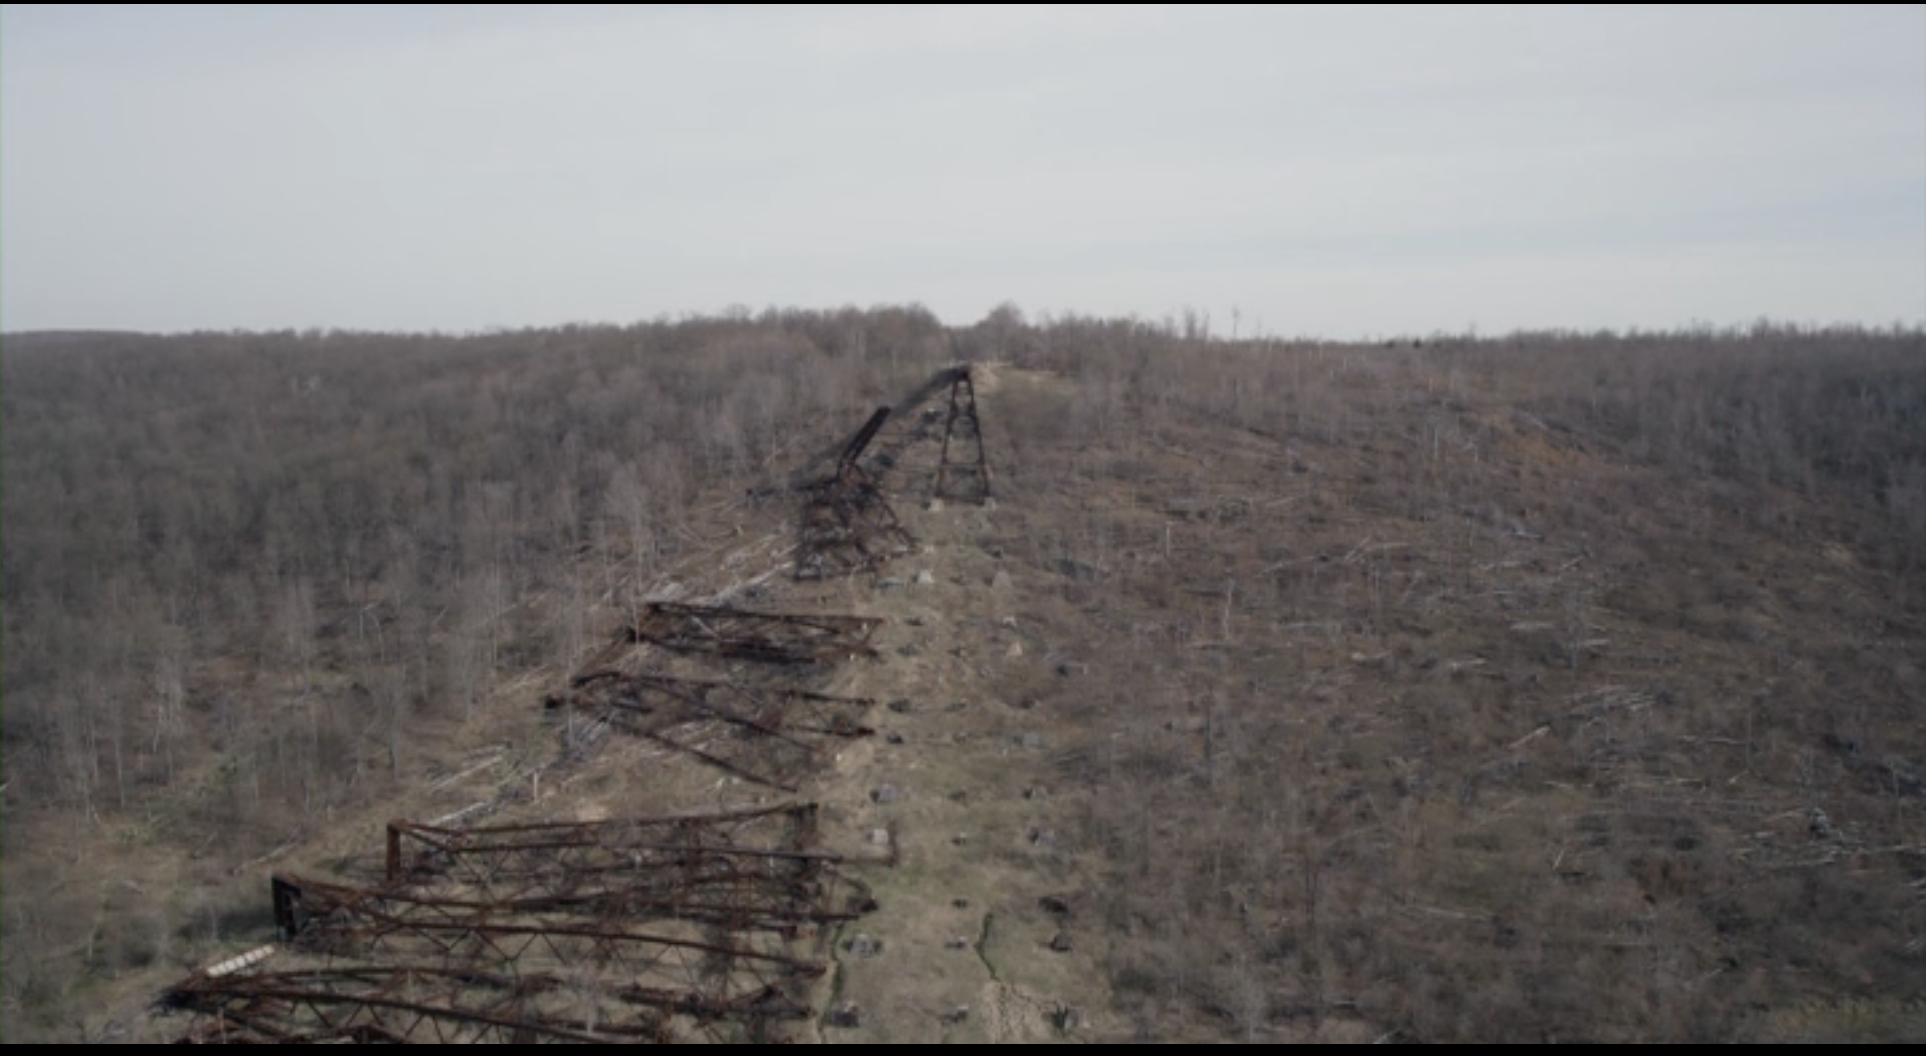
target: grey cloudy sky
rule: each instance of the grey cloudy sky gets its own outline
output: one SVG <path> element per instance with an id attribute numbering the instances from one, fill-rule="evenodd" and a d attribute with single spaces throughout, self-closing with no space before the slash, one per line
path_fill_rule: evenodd
<path id="1" fill-rule="evenodd" d="M 445 329 L 614 321 L 724 308 L 920 302 L 959 324 L 1011 299 L 1027 310 L 1159 316 L 1188 305 L 1277 334 L 1375 335 L 1552 326 L 1669 326 L 1696 320 L 1926 322 L 1926 5 L 1719 7 L 845 8 L 162 8 L 0 8 L 0 322 L 6 329 L 306 327 Z"/>

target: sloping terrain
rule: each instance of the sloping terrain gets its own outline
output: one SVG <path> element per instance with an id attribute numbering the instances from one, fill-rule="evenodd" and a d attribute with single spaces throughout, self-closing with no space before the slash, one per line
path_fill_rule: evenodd
<path id="1" fill-rule="evenodd" d="M 1453 376 L 1421 358 L 1364 355 L 1317 363 L 1321 404 L 1273 417 L 1287 428 L 1227 429 L 1233 415 L 1125 409 L 1076 449 L 1036 448 L 1050 480 L 1003 536 L 1075 615 L 1034 628 L 1030 652 L 1089 664 L 1067 678 L 1013 668 L 998 688 L 1070 730 L 1056 778 L 1083 810 L 1070 847 L 1098 850 L 1105 869 L 1085 895 L 1108 979 L 1142 1037 L 1222 1030 L 1249 1040 L 1331 1039 L 1919 1037 L 1922 1033 L 1921 618 L 1919 583 L 1879 515 L 1832 492 L 1673 472 L 1638 460 L 1608 436 L 1542 419 L 1499 372 Z"/>
<path id="2" fill-rule="evenodd" d="M 1233 346 L 1076 323 L 973 335 L 993 361 L 974 370 L 991 482 L 988 502 L 933 499 L 941 436 L 921 406 L 886 423 L 862 459 L 909 542 L 885 567 L 852 575 L 796 578 L 803 491 L 864 414 L 858 401 L 686 504 L 687 549 L 640 575 L 623 574 L 524 598 L 548 625 L 580 621 L 579 647 L 498 681 L 473 709 L 408 716 L 406 764 L 387 791 L 335 806 L 286 840 L 230 864 L 117 815 L 113 826 L 52 813 L 7 817 L 8 888 L 108 876 L 129 899 L 164 890 L 210 926 L 157 924 L 176 944 L 68 994 L 78 1012 L 49 1033 L 159 1040 L 183 1026 L 143 1010 L 187 969 L 270 938 L 269 869 L 339 876 L 370 870 L 390 818 L 465 824 L 577 822 L 820 803 L 818 842 L 874 895 L 873 910 L 802 937 L 824 966 L 797 1036 L 830 1042 L 1092 1040 L 1908 1040 L 1926 1036 L 1925 796 L 1926 608 L 1919 529 L 1918 337 L 1821 362 L 1862 413 L 1828 430 L 1825 400 L 1707 398 L 1654 361 L 1698 362 L 1714 378 L 1785 378 L 1818 363 L 1782 334 L 1750 354 L 1606 348 L 1595 372 L 1575 366 L 1599 348 Z M 793 667 L 630 641 L 651 598 L 877 621 L 865 655 Z M 575 675 L 597 671 L 744 685 L 765 705 L 792 690 L 867 706 L 817 725 L 868 735 L 797 734 L 780 749 L 643 694 L 627 717 Z M 35 937 L 9 917 L 10 1000 L 22 1003 L 19 944 Z M 106 912 L 92 943 L 130 942 Z M 76 831 L 75 856 L 32 849 Z M 871 392 L 900 400 L 908 370 Z"/>

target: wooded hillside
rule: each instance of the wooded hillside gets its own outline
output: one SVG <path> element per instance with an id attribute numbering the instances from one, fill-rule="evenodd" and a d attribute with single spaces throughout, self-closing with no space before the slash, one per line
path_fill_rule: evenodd
<path id="1" fill-rule="evenodd" d="M 957 360 L 1001 363 L 1054 384 L 1009 391 L 989 426 L 1005 449 L 995 546 L 1046 583 L 1053 669 L 1012 671 L 998 693 L 1055 710 L 1058 781 L 1083 795 L 1065 839 L 1109 863 L 1091 910 L 1116 937 L 1106 978 L 1143 1037 L 1174 1037 L 1203 1023 L 1257 1041 L 1279 1023 L 1343 1013 L 1418 1040 L 1729 1038 L 1807 997 L 1916 998 L 1925 931 L 1926 806 L 1926 334 L 1763 325 L 1743 331 L 1431 338 L 1374 346 L 1213 337 L 1203 320 L 1025 319 L 1011 308 L 958 330 L 917 307 L 751 315 L 464 336 L 341 333 L 9 334 L 0 367 L 4 604 L 4 1013 L 9 1039 L 78 1038 L 87 996 L 126 974 L 190 964 L 262 922 L 232 892 L 258 886 L 237 867 L 294 846 L 415 781 L 503 683 L 569 670 L 682 560 L 745 528 L 793 521 L 796 484 L 866 417 Z M 1829 833 L 1809 854 L 1737 852 L 1792 810 L 1798 834 Z M 1852 1037 L 1919 1037 L 1917 1015 L 1852 1032 Z M 1691 998 L 1715 979 L 1743 980 L 1716 1000 Z"/>

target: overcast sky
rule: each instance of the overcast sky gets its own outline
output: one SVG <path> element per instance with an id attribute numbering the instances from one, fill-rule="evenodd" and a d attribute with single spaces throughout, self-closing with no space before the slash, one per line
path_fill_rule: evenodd
<path id="1" fill-rule="evenodd" d="M 0 326 L 7 328 L 394 328 L 455 330 L 637 319 L 738 305 L 816 307 L 922 302 L 950 323 L 969 323 L 1007 299 L 1028 311 L 1157 317 L 1189 305 L 1248 332 L 1361 336 L 1535 327 L 1661 326 L 1754 319 L 1926 323 L 1926 5 L 1756 7 L 831 9 L 687 8 L 96 8 L 7 5 L 0 12 Z"/>

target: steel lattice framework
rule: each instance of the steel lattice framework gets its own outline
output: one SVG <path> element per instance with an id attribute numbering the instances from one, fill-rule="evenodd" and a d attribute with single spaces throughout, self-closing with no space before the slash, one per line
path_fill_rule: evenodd
<path id="1" fill-rule="evenodd" d="M 949 409 L 933 490 L 934 498 L 981 502 L 991 497 L 990 476 L 970 368 L 965 366 L 955 370 L 951 383 Z"/>
<path id="2" fill-rule="evenodd" d="M 195 1016 L 181 1040 L 199 1043 L 624 1043 L 785 1041 L 788 1026 L 812 1016 L 808 993 L 825 972 L 827 931 L 876 908 L 868 888 L 842 870 L 839 856 L 816 852 L 818 809 L 804 804 L 732 812 L 580 823 L 543 822 L 459 828 L 401 820 L 390 822 L 381 874 L 351 883 L 279 873 L 270 878 L 274 912 L 285 946 L 266 946 L 197 972 L 161 995 L 161 1006 Z M 863 721 L 875 702 L 805 691 L 637 674 L 602 666 L 629 644 L 644 642 L 679 652 L 780 665 L 817 665 L 877 654 L 870 642 L 881 618 L 763 613 L 727 607 L 654 602 L 604 657 L 545 705 L 597 711 L 614 724 L 756 782 L 788 790 L 838 742 L 874 733 Z M 877 411 L 842 450 L 833 476 L 807 486 L 795 566 L 797 578 L 824 578 L 876 568 L 915 546 L 861 459 L 892 411 Z M 934 491 L 938 498 L 988 499 L 989 478 L 970 369 L 940 372 L 905 405 L 914 409 L 948 385 L 950 397 Z M 926 438 L 936 412 L 932 408 L 903 444 Z"/>
<path id="3" fill-rule="evenodd" d="M 576 676 L 569 692 L 547 698 L 546 706 L 585 709 L 605 715 L 616 726 L 760 784 L 794 793 L 799 776 L 821 763 L 826 749 L 838 742 L 874 734 L 863 721 L 874 700 L 839 697 L 788 688 L 756 689 L 739 683 L 686 680 L 660 675 L 604 670 Z"/>
<path id="4" fill-rule="evenodd" d="M 181 1040 L 194 1043 L 611 1043 L 664 1043 L 680 1040 L 670 1025 L 673 1014 L 655 995 L 638 988 L 602 989 L 547 973 L 508 973 L 428 968 L 354 967 L 214 976 L 199 974 L 164 994 L 163 1006 L 196 1013 L 197 1020 Z"/>
<path id="5" fill-rule="evenodd" d="M 874 908 L 867 887 L 843 874 L 838 856 L 812 851 L 818 809 L 807 804 L 717 814 L 578 823 L 537 823 L 456 829 L 402 821 L 390 823 L 385 864 L 378 884 L 337 883 L 281 873 L 271 880 L 275 914 L 291 954 L 305 962 L 283 971 L 260 971 L 266 950 L 198 973 L 163 995 L 164 1006 L 198 1013 L 186 1041 L 781 1041 L 784 1024 L 809 1017 L 808 989 L 826 970 L 818 956 L 826 929 Z"/>
<path id="6" fill-rule="evenodd" d="M 881 567 L 893 558 L 912 552 L 915 543 L 885 498 L 880 482 L 858 462 L 892 411 L 881 407 L 843 450 L 833 475 L 808 487 L 800 523 L 800 536 L 794 563 L 797 579 L 826 579 Z"/>
<path id="7" fill-rule="evenodd" d="M 702 653 L 781 664 L 830 663 L 857 656 L 875 657 L 876 651 L 868 642 L 882 618 L 843 615 L 806 615 L 763 613 L 720 606 L 704 606 L 655 601 L 648 605 L 634 632 L 635 639 L 678 651 Z"/>
<path id="8" fill-rule="evenodd" d="M 529 900 L 606 907 L 630 916 L 670 916 L 744 930 L 754 928 L 792 929 L 800 924 L 851 920 L 869 904 L 868 889 L 841 871 L 841 856 L 807 850 L 815 841 L 818 809 L 813 803 L 707 815 L 582 823 L 541 823 L 452 830 L 398 820 L 389 824 L 385 883 L 450 881 L 497 901 Z"/>

